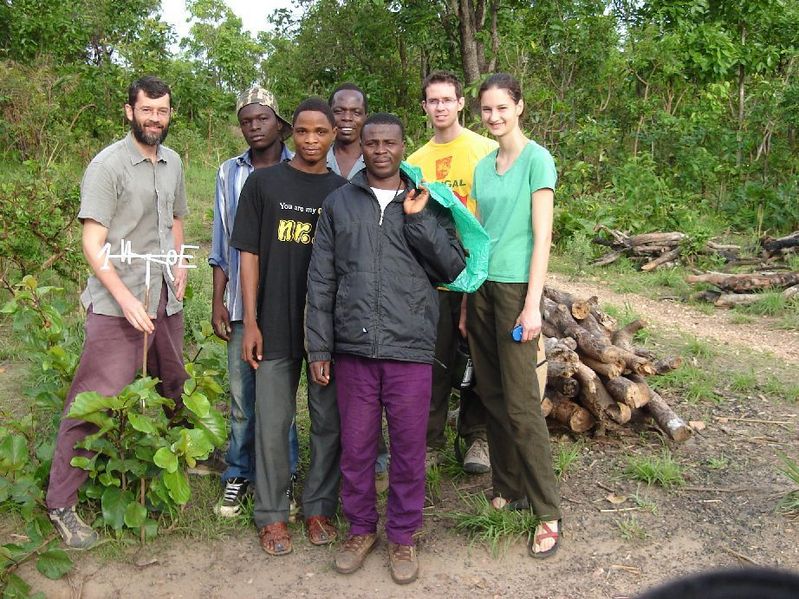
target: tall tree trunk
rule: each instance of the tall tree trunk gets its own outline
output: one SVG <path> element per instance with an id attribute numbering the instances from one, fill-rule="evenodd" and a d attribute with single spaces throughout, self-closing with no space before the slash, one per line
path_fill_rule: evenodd
<path id="1" fill-rule="evenodd" d="M 499 37 L 497 29 L 498 0 L 448 0 L 449 10 L 458 16 L 460 40 L 460 50 L 466 86 L 471 86 L 479 81 L 484 73 L 494 70 L 496 63 L 496 57 L 499 46 Z M 478 38 L 478 34 L 488 30 L 491 47 L 487 57 L 485 44 Z M 477 108 L 476 100 L 469 100 L 469 107 L 471 111 L 476 112 Z"/>
<path id="2" fill-rule="evenodd" d="M 743 157 L 743 137 L 745 96 L 745 65 L 741 62 L 738 68 L 738 103 L 737 128 L 736 139 L 737 143 L 736 160 L 736 167 L 741 168 Z M 741 47 L 745 47 L 746 37 L 746 26 L 742 22 L 741 27 Z"/>

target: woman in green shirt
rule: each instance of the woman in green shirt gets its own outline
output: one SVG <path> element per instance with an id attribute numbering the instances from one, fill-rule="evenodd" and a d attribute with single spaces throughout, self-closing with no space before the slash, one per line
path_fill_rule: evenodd
<path id="1" fill-rule="evenodd" d="M 531 556 L 539 558 L 552 556 L 558 548 L 561 515 L 559 489 L 552 465 L 549 437 L 545 419 L 540 410 L 540 393 L 535 364 L 544 359 L 539 341 L 542 321 L 540 306 L 550 251 L 556 172 L 553 159 L 547 150 L 525 136 L 518 123 L 524 107 L 519 83 L 509 74 L 498 73 L 489 77 L 480 87 L 479 96 L 483 123 L 499 143 L 499 148 L 480 160 L 475 171 L 472 193 L 477 203 L 478 217 L 489 235 L 491 246 L 487 281 L 468 301 L 468 332 L 478 389 L 488 413 L 488 438 L 491 456 L 493 491 L 492 505 L 498 509 L 530 506 L 541 521 L 531 535 L 528 547 Z"/>

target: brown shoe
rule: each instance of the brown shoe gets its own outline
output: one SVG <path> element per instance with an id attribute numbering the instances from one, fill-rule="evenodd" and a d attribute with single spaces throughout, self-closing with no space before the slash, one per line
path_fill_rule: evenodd
<path id="1" fill-rule="evenodd" d="M 415 546 L 389 543 L 389 556 L 391 576 L 395 583 L 400 584 L 407 584 L 413 582 L 417 579 L 419 567 Z"/>
<path id="2" fill-rule="evenodd" d="M 272 556 L 281 556 L 291 553 L 293 548 L 291 537 L 285 522 L 276 522 L 262 527 L 259 532 L 259 536 L 260 544 L 264 552 Z"/>
<path id="3" fill-rule="evenodd" d="M 327 516 L 310 516 L 306 520 L 306 529 L 309 540 L 312 544 L 317 546 L 331 544 L 337 539 L 337 531 Z"/>
<path id="4" fill-rule="evenodd" d="M 351 535 L 343 544 L 336 554 L 334 562 L 334 569 L 341 574 L 351 574 L 360 568 L 363 564 L 366 557 L 376 545 L 377 537 L 375 533 L 361 535 Z"/>

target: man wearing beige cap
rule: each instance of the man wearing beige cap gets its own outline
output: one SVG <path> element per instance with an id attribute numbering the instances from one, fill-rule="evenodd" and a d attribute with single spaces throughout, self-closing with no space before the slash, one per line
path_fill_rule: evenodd
<path id="1" fill-rule="evenodd" d="M 213 270 L 212 322 L 215 335 L 228 342 L 228 367 L 231 402 L 229 447 L 225 459 L 227 467 L 221 477 L 225 488 L 222 500 L 215 510 L 220 516 L 233 517 L 240 512 L 242 500 L 255 477 L 255 407 L 255 371 L 241 357 L 241 345 L 243 330 L 243 308 L 239 272 L 240 252 L 229 244 L 241 190 L 250 174 L 256 169 L 271 166 L 285 160 L 289 160 L 293 155 L 283 142 L 291 133 L 291 125 L 280 116 L 273 93 L 261 87 L 255 86 L 240 94 L 237 101 L 236 112 L 241 131 L 249 147 L 244 153 L 228 160 L 221 165 L 217 176 L 211 252 L 208 261 Z M 296 428 L 290 436 L 292 463 L 292 472 L 296 472 Z"/>

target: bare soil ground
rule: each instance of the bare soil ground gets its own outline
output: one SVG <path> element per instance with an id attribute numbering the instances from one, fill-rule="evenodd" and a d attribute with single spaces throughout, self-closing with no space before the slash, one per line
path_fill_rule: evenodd
<path id="1" fill-rule="evenodd" d="M 666 442 L 643 422 L 629 431 L 602 438 L 586 438 L 579 457 L 562 482 L 565 535 L 558 555 L 542 562 L 528 557 L 524 538 L 513 542 L 495 558 L 483 544 L 473 544 L 455 529 L 447 513 L 464 509 L 460 494 L 489 490 L 490 475 L 443 481 L 441 497 L 428 508 L 420 545 L 421 579 L 407 587 L 398 587 L 389 579 L 385 538 L 360 571 L 347 577 L 331 571 L 332 549 L 312 547 L 295 526 L 295 553 L 281 558 L 269 558 L 260 549 L 254 528 L 221 540 L 202 542 L 166 537 L 142 550 L 131 549 L 122 560 L 103 560 L 96 552 L 72 554 L 77 566 L 67 579 L 52 582 L 38 575 L 33 566 L 24 566 L 22 575 L 50 598 L 95 597 L 235 598 L 276 597 L 503 597 L 568 599 L 631 597 L 663 581 L 706 569 L 756 564 L 799 570 L 799 525 L 775 510 L 780 497 L 793 488 L 778 471 L 780 454 L 799 457 L 799 406 L 759 394 L 749 397 L 731 397 L 718 404 L 687 404 L 678 397 L 667 396 L 685 420 L 702 420 L 707 426 L 685 444 L 669 448 L 683 468 L 686 484 L 670 491 L 637 483 L 622 475 L 630 455 L 659 455 Z M 661 334 L 684 333 L 727 347 L 741 356 L 768 351 L 772 367 L 795 373 L 799 367 L 799 333 L 767 330 L 756 324 L 731 324 L 724 312 L 705 315 L 682 305 L 616 294 L 597 283 L 574 283 L 561 276 L 552 277 L 557 286 L 581 295 L 598 295 L 602 301 L 622 305 L 626 301 Z M 572 443 L 575 439 L 553 430 L 554 446 Z"/>

